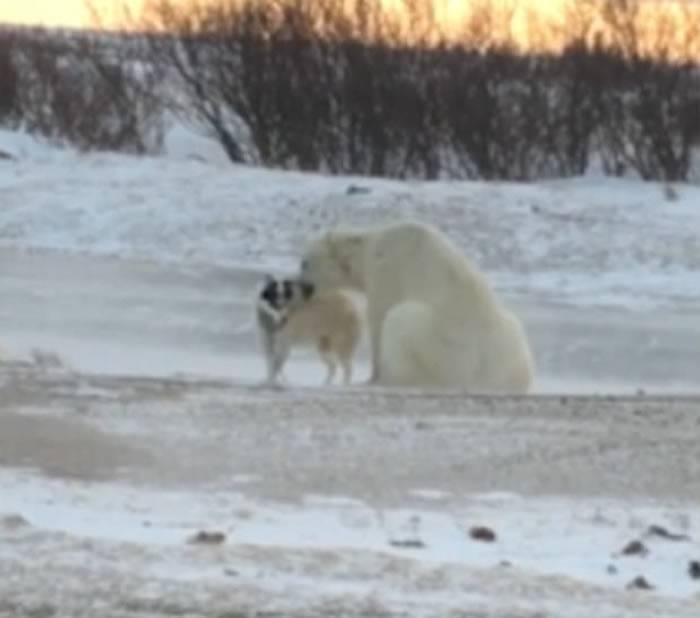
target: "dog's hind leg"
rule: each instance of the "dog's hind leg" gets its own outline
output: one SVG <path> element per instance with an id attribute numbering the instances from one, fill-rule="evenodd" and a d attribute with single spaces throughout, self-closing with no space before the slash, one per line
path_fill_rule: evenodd
<path id="1" fill-rule="evenodd" d="M 333 382 L 336 374 L 337 368 L 337 364 L 334 356 L 330 353 L 325 353 L 321 355 L 323 359 L 326 364 L 328 371 L 325 381 L 325 385 L 331 385 Z"/>
<path id="2" fill-rule="evenodd" d="M 347 386 L 351 383 L 353 374 L 353 363 L 352 358 L 341 358 L 341 365 L 343 372 L 343 384 Z"/>
<path id="3" fill-rule="evenodd" d="M 334 380 L 337 368 L 337 364 L 336 359 L 332 351 L 330 340 L 327 336 L 321 336 L 318 342 L 318 351 L 321 358 L 327 367 L 327 375 L 325 380 L 325 384 L 328 385 L 332 384 Z"/>

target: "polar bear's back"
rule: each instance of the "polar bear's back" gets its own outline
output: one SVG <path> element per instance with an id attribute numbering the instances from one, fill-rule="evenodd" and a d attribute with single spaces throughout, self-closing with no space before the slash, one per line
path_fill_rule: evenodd
<path id="1" fill-rule="evenodd" d="M 383 379 L 389 383 L 419 386 L 460 386 L 473 391 L 506 392 L 527 392 L 532 382 L 533 362 L 524 330 L 518 319 L 500 303 L 485 277 L 476 269 L 455 243 L 433 226 L 414 222 L 404 222 L 377 230 L 372 236 L 367 272 L 369 281 L 368 295 L 389 310 L 381 332 Z"/>
<path id="2" fill-rule="evenodd" d="M 489 283 L 467 258 L 456 244 L 433 225 L 411 221 L 384 226 L 372 234 L 369 271 L 379 284 L 395 290 L 402 299 L 422 300 L 436 305 L 445 303 L 445 311 L 463 313 L 467 306 L 476 310 L 488 304 L 487 311 L 492 312 L 497 304 Z"/>

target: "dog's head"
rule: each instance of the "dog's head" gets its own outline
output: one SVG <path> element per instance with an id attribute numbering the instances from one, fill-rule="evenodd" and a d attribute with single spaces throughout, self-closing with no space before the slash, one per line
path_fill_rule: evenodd
<path id="1" fill-rule="evenodd" d="M 297 279 L 278 279 L 268 275 L 266 278 L 265 283 L 260 293 L 260 299 L 266 302 L 272 307 L 279 310 L 295 303 L 308 300 L 313 294 L 315 290 L 313 284 Z"/>

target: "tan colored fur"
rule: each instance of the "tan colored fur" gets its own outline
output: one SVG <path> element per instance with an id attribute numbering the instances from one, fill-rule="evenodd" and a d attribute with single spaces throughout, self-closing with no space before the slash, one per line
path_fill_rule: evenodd
<path id="1" fill-rule="evenodd" d="M 328 369 L 326 383 L 330 384 L 334 379 L 338 364 L 343 368 L 343 382 L 348 385 L 352 378 L 354 356 L 361 337 L 361 318 L 358 309 L 348 294 L 338 289 L 313 295 L 309 300 L 290 306 L 287 320 L 277 336 L 284 338 L 289 348 L 299 345 L 314 345 Z"/>

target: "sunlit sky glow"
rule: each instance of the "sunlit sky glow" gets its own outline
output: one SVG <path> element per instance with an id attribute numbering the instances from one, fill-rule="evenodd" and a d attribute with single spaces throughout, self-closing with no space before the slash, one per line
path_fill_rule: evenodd
<path id="1" fill-rule="evenodd" d="M 134 13 L 138 13 L 141 5 L 148 0 L 0 0 L 0 23 L 88 28 L 93 24 L 87 5 L 88 1 L 99 13 L 103 25 L 111 26 L 118 25 L 123 8 L 126 4 Z M 528 25 L 539 24 L 543 19 L 550 23 L 564 23 L 563 8 L 570 0 L 489 0 L 495 5 L 517 5 L 519 13 L 510 24 L 510 30 L 502 33 L 505 38 L 513 37 L 526 48 L 547 48 L 558 47 L 561 42 L 553 41 L 553 31 L 537 31 Z M 678 10 L 680 6 L 695 7 L 700 14 L 700 0 L 645 0 L 644 26 L 658 24 L 657 7 L 671 7 L 677 10 L 668 25 L 667 32 L 673 32 L 673 36 L 683 36 L 685 21 Z M 484 0 L 434 0 L 437 15 L 442 16 L 442 22 L 448 32 L 454 24 L 458 23 L 472 5 Z M 700 59 L 700 35 L 696 32 L 686 36 L 688 40 L 693 40 L 691 56 Z M 487 34 L 498 40 L 501 36 L 487 25 L 483 26 Z M 401 4 L 401 0 L 378 0 L 386 5 Z M 535 14 L 538 19 L 529 22 L 527 16 Z M 189 0 L 175 0 L 173 2 L 186 4 Z"/>
<path id="2" fill-rule="evenodd" d="M 13 23 L 27 25 L 35 25 L 73 27 L 89 27 L 91 22 L 86 0 L 0 0 L 0 22 Z M 119 9 L 125 2 L 133 8 L 137 8 L 143 0 L 90 0 L 92 5 L 109 18 L 116 16 Z"/>
<path id="3" fill-rule="evenodd" d="M 54 26 L 85 27 L 90 25 L 89 12 L 86 8 L 86 0 L 0 0 L 0 22 L 5 22 Z M 144 0 L 92 0 L 92 4 L 98 6 L 101 12 L 117 14 L 119 7 L 126 2 L 132 8 L 137 8 Z M 549 13 L 555 12 L 563 0 L 520 0 L 519 4 L 529 4 Z M 440 7 L 447 6 L 449 15 L 453 17 L 461 13 L 468 0 L 436 0 L 436 6 Z"/>

